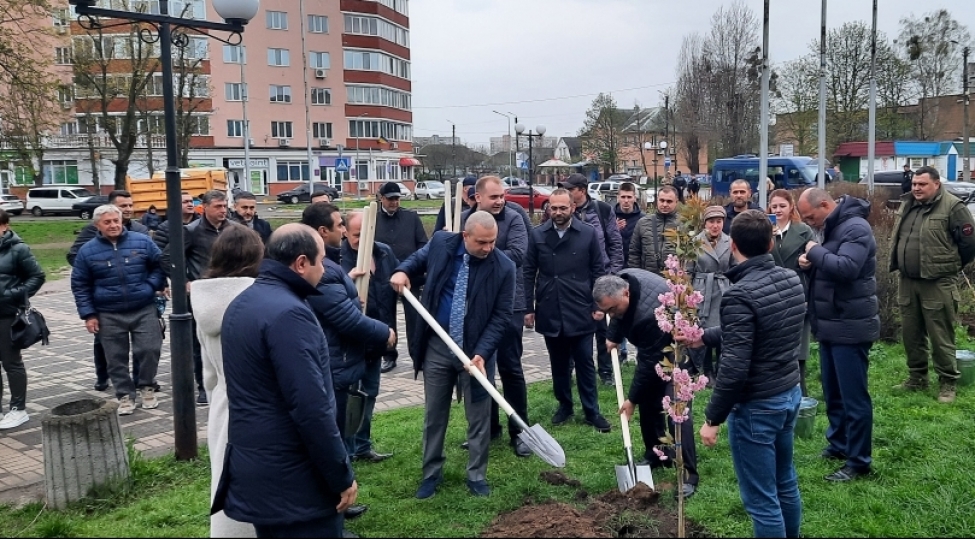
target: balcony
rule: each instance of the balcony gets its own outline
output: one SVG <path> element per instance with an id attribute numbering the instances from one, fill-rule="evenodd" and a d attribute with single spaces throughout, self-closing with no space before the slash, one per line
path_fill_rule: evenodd
<path id="1" fill-rule="evenodd" d="M 96 134 L 92 135 L 82 134 L 66 135 L 48 136 L 43 139 L 43 148 L 48 149 L 87 149 L 89 145 L 89 138 L 93 139 L 93 147 L 98 148 L 114 148 L 110 137 L 106 134 Z M 151 144 L 153 148 L 166 148 L 166 136 L 160 135 L 151 135 Z M 11 138 L 0 140 L 0 149 L 13 151 L 16 147 Z M 147 148 L 147 136 L 139 136 L 134 147 L 142 149 Z"/>

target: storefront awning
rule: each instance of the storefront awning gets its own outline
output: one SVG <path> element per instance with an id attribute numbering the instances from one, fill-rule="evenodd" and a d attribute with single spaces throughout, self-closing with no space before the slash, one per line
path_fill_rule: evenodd
<path id="1" fill-rule="evenodd" d="M 414 158 L 404 157 L 399 160 L 400 166 L 408 167 L 415 166 L 420 166 L 423 164 L 418 160 Z"/>

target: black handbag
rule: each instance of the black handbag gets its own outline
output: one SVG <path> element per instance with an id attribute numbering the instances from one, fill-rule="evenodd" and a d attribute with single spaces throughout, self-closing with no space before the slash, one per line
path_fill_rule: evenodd
<path id="1" fill-rule="evenodd" d="M 24 292 L 25 301 L 24 302 L 25 306 L 19 309 L 11 328 L 11 338 L 14 349 L 26 349 L 40 341 L 44 345 L 48 345 L 50 332 L 45 319 L 43 315 L 30 304 L 26 289 Z"/>

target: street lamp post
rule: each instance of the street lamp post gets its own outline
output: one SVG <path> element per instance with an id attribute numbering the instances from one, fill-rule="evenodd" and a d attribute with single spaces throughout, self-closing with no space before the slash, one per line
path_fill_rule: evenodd
<path id="1" fill-rule="evenodd" d="M 511 128 L 510 121 L 511 123 L 511 118 L 508 114 L 493 110 L 494 113 L 503 116 L 507 118 L 508 122 L 508 127 L 507 134 L 509 138 L 508 141 L 508 148 L 506 148 L 506 151 L 509 155 L 509 163 L 508 176 L 512 176 L 512 158 L 510 146 Z"/>
<path id="2" fill-rule="evenodd" d="M 96 0 L 68 0 L 77 13 L 79 24 L 87 30 L 99 30 L 129 25 L 133 22 L 144 24 L 138 33 L 139 39 L 147 43 L 159 43 L 162 69 L 164 110 L 167 154 L 166 178 L 167 212 L 171 219 L 179 219 L 182 187 L 178 163 L 178 144 L 175 100 L 173 84 L 173 45 L 184 48 L 192 45 L 190 35 L 205 30 L 227 32 L 231 35 L 226 40 L 209 33 L 203 34 L 231 45 L 240 45 L 245 26 L 259 11 L 259 0 L 212 0 L 214 11 L 226 21 L 220 23 L 169 16 L 169 1 L 159 2 L 159 14 L 115 10 L 96 7 Z M 183 226 L 170 227 L 171 262 L 171 280 L 173 307 L 170 318 L 175 450 L 176 457 L 181 460 L 194 459 L 198 454 L 193 379 L 192 338 L 192 316 L 188 311 Z M 101 17 L 126 21 L 103 24 Z"/>
<path id="3" fill-rule="evenodd" d="M 657 160 L 655 152 L 652 156 L 652 161 L 654 168 L 654 201 L 656 201 L 656 190 Z M 655 148 L 653 143 L 650 141 L 646 141 L 643 145 L 643 150 L 646 152 L 652 152 Z M 643 160 L 645 171 L 647 174 L 646 167 L 645 153 L 643 156 Z"/>
<path id="4" fill-rule="evenodd" d="M 528 205 L 529 203 L 529 214 L 533 219 L 534 207 L 534 185 L 535 173 L 533 157 L 533 139 L 542 137 L 546 131 L 545 126 L 541 125 L 536 126 L 534 134 L 530 129 L 526 135 L 525 126 L 521 124 L 516 124 L 515 129 L 517 135 L 525 135 L 529 140 L 529 156 L 528 165 L 529 176 L 528 180 L 529 194 Z"/>
<path id="5" fill-rule="evenodd" d="M 355 125 L 355 139 L 356 143 L 354 168 L 356 172 L 356 187 L 357 199 L 361 199 L 362 194 L 361 183 L 359 172 L 359 142 L 361 129 L 359 128 L 365 125 L 360 126 L 358 123 L 359 119 L 368 115 L 368 113 L 363 113 L 356 116 Z M 368 177 L 369 166 L 367 166 L 367 181 Z"/>

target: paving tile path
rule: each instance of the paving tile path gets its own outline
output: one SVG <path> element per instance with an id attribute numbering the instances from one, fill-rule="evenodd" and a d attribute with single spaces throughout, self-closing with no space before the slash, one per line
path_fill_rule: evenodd
<path id="1" fill-rule="evenodd" d="M 19 497 L 32 498 L 43 492 L 43 466 L 41 418 L 54 407 L 67 402 L 90 397 L 113 398 L 112 388 L 103 393 L 93 390 L 92 339 L 77 316 L 70 290 L 69 281 L 66 277 L 46 284 L 31 303 L 44 314 L 52 333 L 50 345 L 45 347 L 37 345 L 24 352 L 24 361 L 28 376 L 27 410 L 31 420 L 18 428 L 0 432 L 0 500 L 15 500 Z M 137 409 L 135 415 L 120 417 L 123 434 L 135 438 L 135 448 L 151 455 L 171 450 L 174 444 L 172 410 L 169 344 L 167 332 L 157 378 L 163 389 L 159 395 L 161 406 L 155 410 Z M 422 379 L 414 380 L 411 361 L 402 343 L 397 368 L 384 376 L 376 411 L 423 404 Z M 542 337 L 526 329 L 523 361 L 526 379 L 529 383 L 550 379 L 547 356 Z M 197 408 L 197 421 L 199 440 L 204 443 L 206 436 L 207 408 Z M 405 333 L 402 314 L 399 321 L 400 336 Z M 3 408 L 7 410 L 9 393 L 4 393 Z"/>

